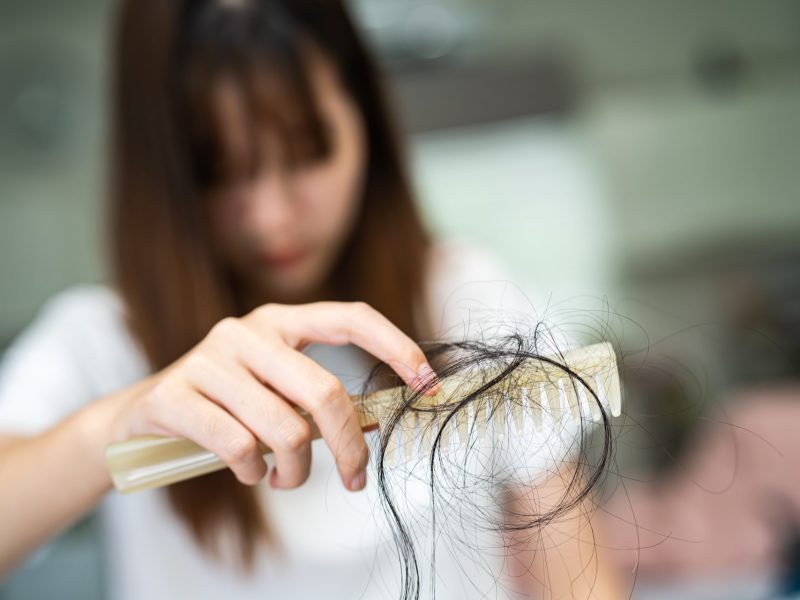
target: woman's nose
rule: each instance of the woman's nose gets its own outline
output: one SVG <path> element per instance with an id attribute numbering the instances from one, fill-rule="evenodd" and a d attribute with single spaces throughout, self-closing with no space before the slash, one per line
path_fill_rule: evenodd
<path id="1" fill-rule="evenodd" d="M 291 230 L 296 219 L 297 209 L 296 202 L 293 202 L 291 187 L 287 177 L 278 173 L 272 173 L 268 176 L 262 177 L 255 183 L 247 217 L 248 221 L 252 227 L 266 234 L 274 235 Z"/>

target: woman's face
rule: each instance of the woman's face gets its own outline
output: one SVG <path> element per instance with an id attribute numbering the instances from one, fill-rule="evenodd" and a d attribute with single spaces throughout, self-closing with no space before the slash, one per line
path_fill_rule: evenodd
<path id="1" fill-rule="evenodd" d="M 331 145 L 331 152 L 318 162 L 296 166 L 285 166 L 287 161 L 281 160 L 279 137 L 266 132 L 264 143 L 270 164 L 251 180 L 216 190 L 210 199 L 211 225 L 215 246 L 224 260 L 243 282 L 248 294 L 256 301 L 300 302 L 311 300 L 325 282 L 353 228 L 360 209 L 365 158 L 365 134 L 359 110 L 343 88 L 333 68 L 324 60 L 312 60 L 310 79 Z M 235 94 L 222 88 L 220 98 L 226 131 L 234 144 L 246 140 L 250 133 L 237 105 Z"/>

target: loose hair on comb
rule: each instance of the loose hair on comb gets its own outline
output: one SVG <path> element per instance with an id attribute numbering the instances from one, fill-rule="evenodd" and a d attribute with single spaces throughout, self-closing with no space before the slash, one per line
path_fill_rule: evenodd
<path id="1" fill-rule="evenodd" d="M 474 544 L 486 544 L 491 535 L 536 533 L 547 524 L 564 516 L 584 501 L 601 481 L 612 457 L 613 445 L 609 412 L 618 412 L 618 406 L 604 407 L 602 386 L 571 366 L 566 354 L 547 356 L 536 349 L 536 338 L 515 333 L 498 340 L 427 344 L 423 347 L 442 381 L 456 378 L 461 382 L 444 402 L 429 402 L 427 394 L 437 382 L 429 381 L 419 390 L 408 390 L 380 415 L 381 432 L 372 451 L 381 501 L 396 547 L 401 570 L 399 599 L 418 599 L 426 582 L 429 598 L 435 595 L 435 571 L 425 583 L 420 571 L 420 539 L 430 540 L 430 562 L 435 565 L 437 539 L 446 538 L 451 553 L 470 555 L 470 564 L 480 564 L 485 547 L 470 547 Z M 510 521 L 494 508 L 503 505 L 503 496 L 509 488 L 535 486 L 548 471 L 568 462 L 572 467 L 559 502 L 530 514 L 515 513 Z M 573 398 L 579 402 L 559 407 L 543 390 L 526 388 L 524 372 L 533 367 L 561 380 L 551 386 L 562 399 Z M 407 497 L 410 482 L 426 487 L 430 507 L 420 511 L 409 505 Z M 589 454 L 585 443 L 588 420 L 598 421 L 603 433 L 599 451 Z M 375 368 L 364 387 L 368 390 L 388 375 L 384 364 Z M 465 579 L 472 575 L 464 569 Z M 418 460 L 409 461 L 415 453 Z"/>

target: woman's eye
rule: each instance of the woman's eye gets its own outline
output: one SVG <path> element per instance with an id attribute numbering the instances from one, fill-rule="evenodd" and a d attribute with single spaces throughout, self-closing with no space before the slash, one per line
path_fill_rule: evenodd
<path id="1" fill-rule="evenodd" d="M 326 140 L 316 139 L 309 135 L 299 135 L 291 139 L 287 151 L 288 157 L 288 163 L 294 168 L 300 168 L 308 166 L 313 166 L 322 162 L 330 155 L 330 152 Z"/>
<path id="2" fill-rule="evenodd" d="M 305 143 L 299 145 L 293 149 L 292 156 L 290 163 L 293 168 L 313 167 L 323 163 L 328 159 L 331 153 L 324 148 L 320 148 L 317 144 Z"/>
<path id="3" fill-rule="evenodd" d="M 324 162 L 335 152 L 335 132 L 328 122 L 324 122 L 319 129 L 313 131 L 306 129 L 299 129 L 289 134 L 288 143 L 288 162 L 295 168 L 312 167 Z"/>

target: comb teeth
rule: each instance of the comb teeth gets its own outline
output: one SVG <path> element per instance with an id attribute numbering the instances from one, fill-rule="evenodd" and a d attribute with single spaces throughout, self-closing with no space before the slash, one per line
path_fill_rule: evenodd
<path id="1" fill-rule="evenodd" d="M 476 409 L 476 413 L 474 417 L 475 428 L 479 442 L 483 443 L 486 438 L 489 420 L 488 406 L 485 401 L 478 400 L 474 405 Z"/>
<path id="2" fill-rule="evenodd" d="M 532 419 L 532 423 L 535 431 L 542 431 L 542 414 L 540 408 L 540 406 L 531 395 L 527 387 L 523 387 L 524 405 L 525 414 L 530 415 Z"/>
<path id="3" fill-rule="evenodd" d="M 579 425 L 584 417 L 594 422 L 602 421 L 601 406 L 613 416 L 621 415 L 621 395 L 614 351 L 610 344 L 605 343 L 579 349 L 566 354 L 560 360 L 581 377 L 591 389 L 592 393 L 581 383 L 559 368 L 542 361 L 532 360 L 520 367 L 508 381 L 501 381 L 445 423 L 433 410 L 410 411 L 404 415 L 388 440 L 385 462 L 392 466 L 400 460 L 410 461 L 416 451 L 423 456 L 429 454 L 438 433 L 441 453 L 449 452 L 454 442 L 466 448 L 471 438 L 482 444 L 489 435 L 498 440 L 507 435 L 523 436 L 527 430 L 536 433 L 545 430 L 545 418 L 556 427 L 568 419 Z M 487 371 L 462 374 L 442 380 L 440 391 L 434 396 L 419 399 L 421 409 L 447 403 L 490 380 L 500 372 Z M 384 395 L 384 402 L 391 399 Z"/>
<path id="4" fill-rule="evenodd" d="M 565 384 L 564 380 L 560 378 L 558 385 L 559 397 L 563 405 L 567 406 L 569 414 L 573 422 L 579 422 L 581 418 L 580 404 L 573 382 L 570 381 Z"/>
<path id="5" fill-rule="evenodd" d="M 496 438 L 505 433 L 506 427 L 505 403 L 502 394 L 496 393 L 491 396 L 491 403 L 493 436 Z"/>
<path id="6" fill-rule="evenodd" d="M 405 460 L 410 460 L 412 457 L 414 449 L 414 441 L 416 438 L 416 432 L 418 420 L 417 413 L 413 411 L 410 411 L 403 416 L 402 425 L 402 441 Z"/>
<path id="7" fill-rule="evenodd" d="M 513 422 L 514 432 L 518 435 L 522 435 L 524 432 L 524 415 L 526 414 L 524 410 L 524 403 L 525 397 L 524 388 L 519 391 L 518 396 L 510 398 L 510 409 L 512 424 Z"/>
<path id="8" fill-rule="evenodd" d="M 561 423 L 562 411 L 559 384 L 564 383 L 559 379 L 555 386 L 542 383 L 539 384 L 542 398 L 542 406 L 548 408 L 553 419 L 556 423 Z"/>
<path id="9" fill-rule="evenodd" d="M 578 386 L 577 389 L 579 399 L 579 403 L 582 408 L 582 413 L 588 414 L 589 419 L 593 422 L 600 420 L 600 411 L 596 401 L 592 395 L 588 394 L 583 386 Z"/>
<path id="10" fill-rule="evenodd" d="M 471 419 L 470 414 L 472 413 L 472 409 L 471 405 L 466 407 L 467 414 L 466 418 L 460 419 L 456 419 L 456 427 L 458 438 L 459 443 L 466 445 L 469 436 Z"/>
<path id="11" fill-rule="evenodd" d="M 440 421 L 440 450 L 446 454 L 450 449 L 451 442 L 452 420 L 446 422 L 443 416 L 439 419 Z"/>
<path id="12" fill-rule="evenodd" d="M 435 435 L 433 431 L 434 425 L 426 413 L 423 413 L 419 419 L 420 435 L 420 448 L 430 448 L 432 443 L 433 436 Z"/>

